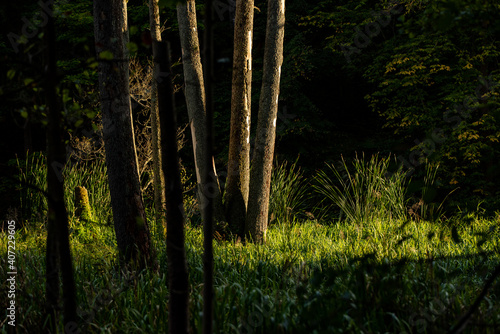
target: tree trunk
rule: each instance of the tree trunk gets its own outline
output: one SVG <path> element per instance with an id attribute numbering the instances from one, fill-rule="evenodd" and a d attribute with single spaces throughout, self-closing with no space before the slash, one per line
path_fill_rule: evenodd
<path id="1" fill-rule="evenodd" d="M 234 39 L 233 71 L 232 82 L 231 114 L 228 171 L 224 199 L 226 210 L 226 216 L 234 234 L 243 235 L 245 223 L 246 210 L 249 190 L 250 144 L 251 87 L 252 71 L 252 43 L 253 23 L 254 1 L 237 0 L 236 5 Z"/>
<path id="2" fill-rule="evenodd" d="M 126 4 L 124 0 L 94 0 L 94 22 L 96 49 L 99 62 L 99 86 L 107 169 L 115 231 L 122 264 L 131 263 L 142 268 L 155 263 L 155 258 L 150 239 L 149 230 L 145 215 L 142 194 L 140 186 L 130 103 L 129 84 L 128 52 L 126 52 L 127 20 Z"/>
<path id="3" fill-rule="evenodd" d="M 161 131 L 162 167 L 165 177 L 165 186 L 167 233 L 167 249 L 169 280 L 169 333 L 189 333 L 189 289 L 187 263 L 184 240 L 184 214 L 182 189 L 177 148 L 177 132 L 172 75 L 157 77 L 159 117 Z M 159 73 L 171 73 L 168 44 L 164 42 L 153 41 L 158 44 L 155 64 L 159 69 Z"/>
<path id="4" fill-rule="evenodd" d="M 220 196 L 214 197 L 207 194 L 206 198 L 207 200 L 204 218 L 204 254 L 203 261 L 204 271 L 203 308 L 203 318 L 202 320 L 203 334 L 211 334 L 213 331 L 214 294 L 213 279 L 213 233 L 214 203 L 220 201 Z M 213 93 L 212 89 L 213 75 L 213 19 L 212 21 L 213 9 L 212 0 L 207 0 L 205 4 L 205 15 L 204 54 L 205 85 L 206 97 L 206 114 L 205 141 L 206 145 L 205 160 L 209 162 L 213 157 Z M 202 172 L 203 172 L 203 179 L 208 180 L 210 176 L 214 176 L 214 180 L 216 180 L 213 164 L 206 163 Z"/>
<path id="5" fill-rule="evenodd" d="M 154 203 L 155 207 L 157 225 L 160 221 L 162 227 L 166 227 L 165 212 L 165 207 L 166 203 L 164 190 L 165 184 L 162 166 L 160 142 L 161 133 L 160 133 L 158 107 L 158 96 L 156 80 L 160 75 L 158 72 L 158 68 L 155 66 L 153 70 L 153 79 L 151 85 L 151 118 L 152 140 L 153 162 Z M 159 42 L 161 41 L 160 22 L 160 17 L 159 13 L 158 0 L 149 0 L 150 28 L 152 40 Z M 153 60 L 157 55 L 157 43 L 152 43 L 153 55 Z"/>
<path id="6" fill-rule="evenodd" d="M 211 198 L 217 203 L 216 207 L 221 211 L 221 193 L 217 175 L 212 156 L 206 156 L 207 146 L 205 129 L 206 125 L 205 96 L 203 72 L 200 55 L 199 41 L 198 37 L 195 2 L 194 0 L 189 0 L 186 2 L 180 2 L 177 6 L 177 14 L 182 52 L 182 57 L 185 87 L 185 94 L 190 125 L 192 137 L 197 183 L 198 183 L 198 195 L 203 221 L 206 221 L 206 209 Z M 223 213 L 218 211 L 217 217 L 223 220 Z M 204 176 L 204 171 L 207 167 L 209 170 L 208 176 Z"/>
<path id="7" fill-rule="evenodd" d="M 46 28 L 47 50 L 48 63 L 46 77 L 46 92 L 49 115 L 47 131 L 47 165 L 48 209 L 48 227 L 46 261 L 46 289 L 48 308 L 52 329 L 57 332 L 57 307 L 59 296 L 59 268 L 62 274 L 63 292 L 63 306 L 64 324 L 71 327 L 76 325 L 76 294 L 69 240 L 68 218 L 64 200 L 64 185 L 60 166 L 65 164 L 66 155 L 61 124 L 64 124 L 57 100 L 56 88 L 57 82 L 56 52 L 54 18 L 49 16 Z"/>
<path id="8" fill-rule="evenodd" d="M 265 235 L 267 230 L 270 187 L 271 175 L 275 141 L 278 102 L 281 67 L 283 60 L 283 47 L 285 16 L 285 0 L 268 0 L 268 7 L 263 76 L 259 107 L 257 131 L 250 178 L 250 195 L 245 232 L 254 242 L 265 242 Z"/>

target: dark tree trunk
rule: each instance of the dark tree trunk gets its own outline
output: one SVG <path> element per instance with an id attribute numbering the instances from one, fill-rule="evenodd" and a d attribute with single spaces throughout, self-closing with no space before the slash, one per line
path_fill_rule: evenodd
<path id="1" fill-rule="evenodd" d="M 204 259 L 203 257 L 204 273 L 203 308 L 203 319 L 202 323 L 203 329 L 203 334 L 211 334 L 213 330 L 213 306 L 214 300 L 213 277 L 213 239 L 212 235 L 213 231 L 214 201 L 220 199 L 205 193 L 206 203 L 204 219 Z M 213 158 L 213 101 L 212 97 L 213 67 L 213 38 L 212 19 L 213 11 L 212 0 L 207 0 L 205 13 L 204 60 L 206 103 L 206 114 L 205 141 L 206 145 L 205 160 L 209 163 Z M 204 180 L 209 180 L 210 176 L 215 178 L 213 165 L 207 163 L 202 171 Z M 205 192 L 209 189 L 204 188 Z"/>
<path id="2" fill-rule="evenodd" d="M 242 236 L 244 231 L 249 188 L 250 146 L 251 87 L 252 71 L 252 59 L 251 55 L 252 45 L 254 0 L 236 0 L 236 6 L 234 40 L 233 70 L 232 83 L 231 114 L 228 172 L 224 197 L 224 201 L 226 208 L 226 215 L 233 233 Z"/>
<path id="3" fill-rule="evenodd" d="M 126 5 L 124 0 L 94 0 L 94 22 L 96 49 L 99 60 L 99 86 L 107 169 L 115 231 L 122 264 L 131 263 L 143 268 L 149 265 L 155 265 L 154 251 L 151 244 L 148 224 L 146 220 L 138 172 L 138 167 L 132 121 L 129 88 L 129 59 L 125 44 L 128 35 Z"/>
<path id="4" fill-rule="evenodd" d="M 162 227 L 166 227 L 165 212 L 165 194 L 164 190 L 165 184 L 162 168 L 160 142 L 161 133 L 160 133 L 158 107 L 158 93 L 155 78 L 159 77 L 160 73 L 157 72 L 157 66 L 153 70 L 153 77 L 151 91 L 151 121 L 152 141 L 153 161 L 154 195 L 154 200 L 157 224 L 160 222 Z M 157 41 L 161 41 L 160 22 L 160 17 L 158 4 L 158 0 L 149 0 L 150 28 L 152 40 Z M 157 55 L 157 43 L 153 43 L 152 47 L 153 51 L 153 60 Z"/>
<path id="5" fill-rule="evenodd" d="M 57 75 L 54 18 L 50 16 L 46 25 L 47 55 L 48 63 L 46 77 L 46 93 L 48 110 L 47 145 L 47 163 L 48 209 L 48 228 L 46 258 L 46 288 L 48 312 L 51 316 L 50 322 L 52 329 L 56 332 L 57 320 L 57 307 L 59 300 L 59 270 L 61 271 L 63 287 L 63 313 L 65 326 L 74 326 L 76 319 L 76 294 L 69 240 L 68 219 L 64 199 L 64 186 L 61 167 L 66 163 L 66 155 L 61 124 L 64 124 L 56 93 Z"/>
<path id="6" fill-rule="evenodd" d="M 158 100 L 162 155 L 162 167 L 165 179 L 166 216 L 167 224 L 167 249 L 169 280 L 169 332 L 178 334 L 189 333 L 189 292 L 188 273 L 184 239 L 184 213 L 182 188 L 177 147 L 177 132 L 173 85 L 171 75 L 156 78 L 158 91 Z M 154 41 L 157 45 L 157 55 L 154 65 L 159 67 L 159 73 L 171 73 L 168 43 Z"/>
<path id="7" fill-rule="evenodd" d="M 270 187 L 272 166 L 274 151 L 276 128 L 281 66 L 283 61 L 283 47 L 285 16 L 285 0 L 268 0 L 268 12 L 262 85 L 260 98 L 257 131 L 250 178 L 250 197 L 248 207 L 246 226 L 246 232 L 252 240 L 259 243 L 264 242 L 267 229 Z"/>

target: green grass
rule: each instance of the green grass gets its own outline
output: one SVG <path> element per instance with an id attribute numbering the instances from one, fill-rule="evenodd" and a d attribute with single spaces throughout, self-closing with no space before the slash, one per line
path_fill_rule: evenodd
<path id="1" fill-rule="evenodd" d="M 340 167 L 336 167 L 332 164 L 327 164 L 326 171 L 320 169 L 314 177 L 314 189 L 320 194 L 324 196 L 324 200 L 339 207 L 342 213 L 348 221 L 358 224 L 362 224 L 367 221 L 377 219 L 384 219 L 389 220 L 406 218 L 406 210 L 405 193 L 407 180 L 404 173 L 399 169 L 393 173 L 389 173 L 390 158 L 380 159 L 376 155 L 365 161 L 364 155 L 360 158 L 356 157 L 352 163 L 352 169 L 343 158 Z"/>
<path id="2" fill-rule="evenodd" d="M 405 181 L 398 172 L 389 176 L 386 172 L 386 160 L 373 159 L 369 162 L 356 161 L 353 172 L 337 171 L 341 179 L 330 183 L 333 188 L 324 188 L 325 199 L 336 200 L 331 191 L 340 191 L 353 203 L 351 219 L 328 221 L 306 220 L 302 214 L 308 186 L 295 164 L 278 166 L 274 171 L 271 201 L 272 211 L 277 218 L 270 224 L 265 245 L 242 245 L 231 240 L 214 240 L 215 333 L 438 333 L 448 331 L 475 301 L 487 279 L 499 262 L 500 238 L 500 223 L 498 219 L 485 220 L 472 213 L 462 214 L 448 221 L 432 219 L 411 220 L 399 206 L 404 205 Z M 158 273 L 121 273 L 116 262 L 116 244 L 112 225 L 100 221 L 109 219 L 110 206 L 107 201 L 104 166 L 70 166 L 66 190 L 71 226 L 70 235 L 80 316 L 78 328 L 84 333 L 145 333 L 168 332 L 168 301 L 166 245 L 160 234 L 153 234 L 153 241 L 158 253 L 160 268 Z M 35 220 L 16 232 L 17 295 L 17 329 L 19 333 L 36 333 L 44 323 L 44 278 L 45 226 Z M 189 269 L 191 326 L 194 333 L 201 333 L 203 278 L 202 260 L 203 248 L 202 228 L 196 223 L 186 225 L 186 244 Z M 495 282 L 469 322 L 466 332 L 493 333 L 499 330 L 500 318 L 499 296 L 500 284 Z M 73 218 L 70 194 L 75 185 L 87 185 L 97 221 L 84 225 Z M 7 268 L 7 234 L 0 233 L 0 270 Z M 366 203 L 367 190 L 384 194 L 383 198 L 376 196 L 377 203 Z M 0 298 L 0 309 L 6 309 L 6 299 Z M 0 333 L 6 333 L 7 325 L 0 322 Z M 147 210 L 148 220 L 153 221 L 154 211 Z M 369 205 L 371 212 L 362 205 Z"/>
<path id="3" fill-rule="evenodd" d="M 420 333 L 424 327 L 433 332 L 448 329 L 473 302 L 489 272 L 498 264 L 499 235 L 497 222 L 476 220 L 466 226 L 459 226 L 460 244 L 455 242 L 450 229 L 423 222 L 391 222 L 375 221 L 360 228 L 354 224 L 341 223 L 327 226 L 311 222 L 272 225 L 268 233 L 268 244 L 243 246 L 232 241 L 215 241 L 215 328 L 217 333 L 261 333 L 364 332 L 399 332 Z M 138 333 L 165 332 L 168 325 L 168 296 L 165 245 L 159 240 L 160 274 L 144 273 L 124 278 L 117 272 L 115 245 L 104 238 L 84 245 L 79 238 L 71 237 L 79 304 L 82 317 L 80 326 L 87 332 L 115 332 Z M 32 300 L 43 301 L 44 271 L 44 233 L 24 230 L 17 233 L 17 263 L 19 273 L 17 277 L 18 328 L 19 332 L 33 332 L 44 322 L 42 304 Z M 201 330 L 202 294 L 202 228 L 187 227 L 186 233 L 191 289 L 191 325 L 196 333 Z M 500 287 L 496 283 L 474 317 L 473 321 L 484 325 L 500 323 L 500 311 L 497 297 Z M 6 268 L 6 238 L 2 235 L 0 267 Z M 483 332 L 484 327 L 471 325 L 476 332 Z M 491 235 L 478 248 L 486 233 Z"/>
<path id="4" fill-rule="evenodd" d="M 271 220 L 275 219 L 280 222 L 289 222 L 297 219 L 299 215 L 303 213 L 306 204 L 307 194 L 306 181 L 301 170 L 297 165 L 297 161 L 293 162 L 289 167 L 287 160 L 273 168 L 270 194 L 269 209 Z"/>

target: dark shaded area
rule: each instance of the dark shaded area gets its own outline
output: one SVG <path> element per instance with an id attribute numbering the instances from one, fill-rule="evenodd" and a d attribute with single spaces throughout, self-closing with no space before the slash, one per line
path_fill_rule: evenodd
<path id="1" fill-rule="evenodd" d="M 460 187 L 446 202 L 452 212 L 458 204 L 462 209 L 476 210 L 479 202 L 487 215 L 493 214 L 499 203 L 498 129 L 500 124 L 498 99 L 494 93 L 498 88 L 499 10 L 496 2 L 473 3 L 463 0 L 445 0 L 431 4 L 403 1 L 396 5 L 388 0 L 370 1 L 358 5 L 345 0 L 300 0 L 287 3 L 284 59 L 277 125 L 276 161 L 294 160 L 299 156 L 299 164 L 309 177 L 326 162 L 337 162 L 341 155 L 349 159 L 363 152 L 367 155 L 376 153 L 397 155 L 415 179 L 423 180 L 425 159 L 440 164 L 437 203 L 455 188 Z M 16 155 L 23 156 L 25 149 L 45 150 L 43 104 L 37 74 L 43 57 L 41 41 L 36 34 L 14 51 L 7 32 L 20 35 L 40 7 L 27 1 L 2 3 L 0 28 L 4 33 L 0 44 L 2 103 L 0 107 L 0 128 L 4 139 L 0 145 L 0 165 L 3 175 L 15 175 L 16 169 L 7 165 Z M 85 136 L 93 132 L 91 125 L 97 119 L 86 114 L 98 114 L 95 99 L 97 78 L 95 68 L 91 4 L 85 1 L 75 1 L 63 5 L 56 19 L 57 45 L 62 91 L 66 90 L 65 129 L 74 136 Z M 230 1 L 219 1 L 214 11 L 214 143 L 215 161 L 223 186 L 228 154 L 234 7 Z M 253 74 L 252 123 L 256 125 L 261 81 L 265 31 L 266 1 L 256 1 L 253 43 Z M 138 57 L 145 61 L 152 53 L 148 24 L 148 8 L 139 1 L 129 1 L 130 40 Z M 183 86 L 182 67 L 178 62 L 181 52 L 174 9 L 164 6 L 161 15 L 168 25 L 164 35 L 171 41 L 174 85 Z M 15 185 L 7 177 L 0 186 L 3 212 L 15 206 Z M 192 143 L 188 139 L 179 156 L 190 174 L 193 170 Z M 182 89 L 175 95 L 179 125 L 188 123 Z M 475 91 L 486 95 L 475 100 L 485 104 L 463 111 L 465 101 L 476 96 Z M 445 140 L 439 142 L 433 130 L 443 135 Z M 199 19 L 199 34 L 204 32 L 204 23 Z M 204 7 L 200 2 L 197 6 L 201 17 Z M 482 85 L 479 76 L 487 78 L 488 83 Z"/>

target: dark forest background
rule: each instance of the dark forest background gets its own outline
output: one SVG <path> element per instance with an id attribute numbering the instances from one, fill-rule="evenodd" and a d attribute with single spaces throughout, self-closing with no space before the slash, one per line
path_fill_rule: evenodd
<path id="1" fill-rule="evenodd" d="M 500 110 L 499 105 L 500 5 L 492 0 L 389 1 L 385 0 L 357 1 L 296 1 L 287 1 L 284 59 L 278 115 L 276 161 L 297 161 L 306 175 L 311 175 L 326 162 L 335 164 L 342 156 L 349 159 L 362 154 L 393 155 L 411 174 L 415 190 L 424 176 L 426 161 L 440 164 L 433 202 L 440 202 L 452 191 L 446 202 L 448 210 L 478 210 L 489 215 L 498 210 L 500 186 L 499 140 L 500 136 Z M 31 1 L 3 1 L 0 5 L 0 59 L 1 96 L 0 111 L 0 128 L 3 138 L 0 144 L 1 188 L 1 212 L 18 205 L 15 193 L 17 182 L 9 177 L 16 173 L 16 157 L 23 158 L 26 152 L 44 151 L 46 147 L 42 70 L 46 63 L 43 54 L 42 28 L 44 19 L 40 14 L 40 5 Z M 56 21 L 58 60 L 61 81 L 59 92 L 64 102 L 65 123 L 68 157 L 73 160 L 98 159 L 100 153 L 98 92 L 93 30 L 92 1 L 58 1 Z M 216 1 L 215 34 L 216 85 L 214 91 L 216 165 L 223 171 L 227 162 L 229 130 L 234 2 Z M 130 0 L 128 4 L 130 33 L 129 49 L 134 55 L 139 69 L 146 71 L 152 53 L 147 4 L 142 1 Z M 166 0 L 162 12 L 166 33 L 172 43 L 179 125 L 184 129 L 187 121 L 182 85 L 181 53 L 174 7 Z M 253 48 L 254 104 L 257 111 L 264 47 L 266 11 L 265 1 L 256 1 Z M 133 103 L 136 131 L 147 135 L 147 109 L 136 95 Z M 188 126 L 183 133 L 186 139 L 180 153 L 187 174 L 193 174 L 193 161 Z M 201 20 L 199 32 L 204 32 Z M 148 183 L 146 175 L 141 182 Z"/>

